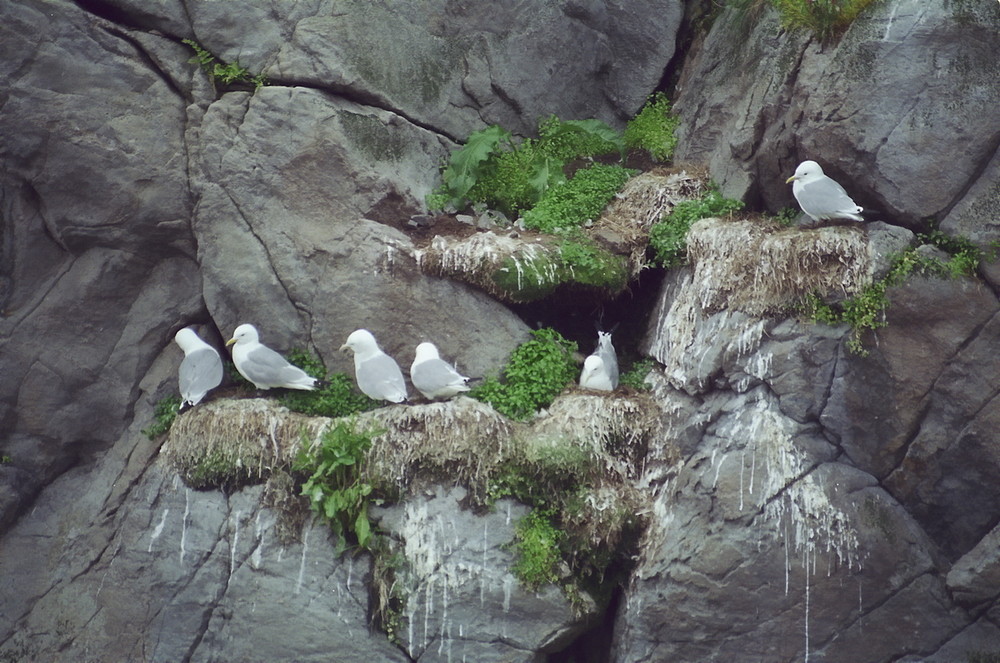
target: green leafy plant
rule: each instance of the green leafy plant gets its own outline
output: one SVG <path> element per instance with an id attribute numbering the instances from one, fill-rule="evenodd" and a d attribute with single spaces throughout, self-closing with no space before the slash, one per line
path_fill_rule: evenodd
<path id="1" fill-rule="evenodd" d="M 578 227 L 589 220 L 596 220 L 609 202 L 635 172 L 617 165 L 595 164 L 587 168 L 578 170 L 571 179 L 557 186 L 549 187 L 534 207 L 523 215 L 525 228 L 551 233 L 561 229 Z"/>
<path id="2" fill-rule="evenodd" d="M 237 61 L 232 63 L 224 63 L 217 61 L 216 57 L 192 39 L 183 39 L 182 42 L 190 47 L 195 51 L 195 55 L 190 61 L 199 65 L 212 81 L 218 80 L 225 85 L 240 83 L 253 85 L 256 90 L 267 84 L 267 79 L 261 74 L 253 75 Z"/>
<path id="3" fill-rule="evenodd" d="M 686 260 L 686 240 L 687 234 L 694 222 L 700 219 L 728 215 L 743 208 L 743 202 L 723 197 L 715 187 L 697 200 L 684 201 L 675 205 L 669 214 L 661 221 L 653 225 L 650 231 L 650 245 L 654 252 L 656 262 L 665 267 L 670 268 L 682 265 Z"/>
<path id="4" fill-rule="evenodd" d="M 148 427 L 140 431 L 152 440 L 165 433 L 170 429 L 179 411 L 181 400 L 179 396 L 169 396 L 159 400 L 154 409 L 154 422 Z"/>
<path id="5" fill-rule="evenodd" d="M 322 385 L 314 391 L 289 391 L 280 397 L 280 403 L 291 410 L 312 416 L 321 416 L 335 418 L 343 417 L 376 408 L 381 404 L 356 390 L 352 377 L 342 373 L 329 374 L 321 361 L 303 350 L 293 349 L 287 356 L 289 362 L 303 369 L 307 374 L 320 380 Z"/>
<path id="6" fill-rule="evenodd" d="M 514 542 L 515 558 L 513 573 L 526 588 L 532 591 L 546 584 L 558 582 L 560 578 L 559 567 L 562 560 L 560 545 L 564 534 L 553 525 L 554 513 L 550 510 L 541 511 L 536 509 L 525 515 L 516 525 Z"/>
<path id="7" fill-rule="evenodd" d="M 663 162 L 671 159 L 677 142 L 675 132 L 680 119 L 672 113 L 670 103 L 665 94 L 658 92 L 651 96 L 637 115 L 628 122 L 624 134 L 624 143 L 626 147 L 646 150 L 652 159 Z"/>
<path id="8" fill-rule="evenodd" d="M 463 147 L 453 153 L 442 171 L 442 186 L 426 199 L 429 209 L 462 208 L 479 202 L 513 216 L 532 207 L 549 187 L 565 181 L 564 167 L 571 159 L 621 151 L 621 139 L 617 132 L 598 120 L 562 121 L 553 116 L 539 123 L 539 138 L 515 142 L 510 132 L 496 125 L 471 134 Z"/>
<path id="9" fill-rule="evenodd" d="M 352 425 L 342 421 L 323 434 L 318 444 L 314 446 L 304 439 L 301 450 L 293 466 L 293 471 L 309 474 L 302 487 L 302 494 L 308 498 L 311 508 L 329 523 L 337 538 L 337 550 L 338 554 L 346 548 L 348 534 L 354 535 L 360 548 L 367 548 L 372 538 L 372 528 L 368 514 L 369 497 L 374 487 L 361 478 L 359 467 L 372 442 L 373 432 L 356 432 Z"/>
<path id="10" fill-rule="evenodd" d="M 651 359 L 643 359 L 645 360 L 636 361 L 627 372 L 623 372 L 619 377 L 619 384 L 640 391 L 647 391 L 651 388 L 644 381 L 646 377 L 653 368 L 656 363 Z"/>
<path id="11" fill-rule="evenodd" d="M 554 330 L 545 328 L 531 332 L 533 338 L 515 349 L 503 372 L 503 379 L 488 377 L 478 386 L 469 392 L 470 396 L 491 404 L 497 410 L 507 416 L 516 419 L 526 419 L 542 407 L 546 407 L 565 386 L 575 378 L 578 369 L 571 356 L 577 349 L 576 343 L 567 340 Z"/>

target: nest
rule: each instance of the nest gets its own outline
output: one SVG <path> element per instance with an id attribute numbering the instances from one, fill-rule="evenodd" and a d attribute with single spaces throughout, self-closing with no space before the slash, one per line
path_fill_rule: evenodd
<path id="1" fill-rule="evenodd" d="M 208 402 L 178 416 L 160 453 L 170 467 L 177 471 L 186 484 L 196 489 L 220 487 L 229 489 L 266 480 L 275 468 L 290 466 L 303 438 L 318 438 L 333 423 L 330 419 L 310 417 L 292 412 L 268 399 L 221 399 Z"/>
<path id="2" fill-rule="evenodd" d="M 634 277 L 646 266 L 645 256 L 651 227 L 665 217 L 678 203 L 697 198 L 703 194 L 706 188 L 706 180 L 692 176 L 685 171 L 674 173 L 652 171 L 640 174 L 630 179 L 604 211 L 598 221 L 587 231 L 590 236 L 612 247 L 615 252 L 627 256 L 630 276 Z"/>
<path id="3" fill-rule="evenodd" d="M 859 229 L 841 226 L 812 229 L 795 229 L 744 221 L 730 221 L 713 218 L 695 222 L 687 236 L 687 253 L 694 270 L 693 281 L 697 289 L 700 308 L 708 314 L 726 309 L 760 317 L 784 309 L 812 293 L 853 296 L 871 282 L 872 262 L 866 238 Z"/>
<path id="4" fill-rule="evenodd" d="M 459 397 L 449 401 L 422 405 L 384 407 L 357 416 L 356 425 L 359 429 L 368 429 L 375 433 L 372 446 L 366 457 L 365 471 L 375 483 L 404 493 L 418 473 L 429 479 L 466 485 L 477 499 L 484 496 L 491 475 L 513 455 L 512 424 L 488 405 L 467 397 Z"/>
<path id="5" fill-rule="evenodd" d="M 603 281 L 594 274 L 579 274 L 571 264 L 564 264 L 560 247 L 563 237 L 526 232 L 498 235 L 491 231 L 460 237 L 437 235 L 425 248 L 415 250 L 416 261 L 423 272 L 464 281 L 503 301 L 517 303 L 531 302 L 549 296 L 562 284 L 597 292 L 600 297 L 617 295 L 646 265 L 646 251 L 650 228 L 664 217 L 677 203 L 697 197 L 705 190 L 705 181 L 683 172 L 673 173 L 658 171 L 643 173 L 629 180 L 596 221 L 579 229 L 585 237 L 610 255 L 617 267 L 617 276 L 608 262 L 597 270 L 608 277 Z"/>

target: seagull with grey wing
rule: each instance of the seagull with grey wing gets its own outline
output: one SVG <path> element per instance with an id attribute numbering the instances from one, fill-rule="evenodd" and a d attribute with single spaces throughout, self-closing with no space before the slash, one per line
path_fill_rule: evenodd
<path id="1" fill-rule="evenodd" d="M 614 387 L 608 369 L 600 355 L 596 354 L 592 354 L 585 359 L 579 382 L 581 388 L 600 391 L 613 391 Z"/>
<path id="2" fill-rule="evenodd" d="M 179 390 L 182 398 L 182 406 L 196 406 L 208 392 L 218 386 L 223 378 L 223 364 L 219 354 L 213 347 L 201 339 L 191 327 L 184 327 L 176 333 L 174 339 L 185 355 L 178 369 Z"/>
<path id="3" fill-rule="evenodd" d="M 601 358 L 604 372 L 608 375 L 612 390 L 617 388 L 619 380 L 619 368 L 615 349 L 612 343 L 612 332 L 598 331 L 598 345 L 595 354 Z"/>
<path id="4" fill-rule="evenodd" d="M 864 209 L 855 203 L 840 184 L 825 175 L 819 164 L 814 161 L 808 160 L 801 163 L 786 183 L 793 183 L 793 194 L 804 212 L 815 221 L 840 218 L 858 221 L 864 221 L 860 214 Z"/>
<path id="5" fill-rule="evenodd" d="M 413 386 L 422 394 L 430 400 L 451 398 L 462 392 L 469 391 L 468 383 L 470 378 L 460 375 L 452 365 L 441 359 L 437 347 L 431 342 L 422 342 L 416 347 L 414 360 L 410 368 L 410 375 Z"/>
<path id="6" fill-rule="evenodd" d="M 318 380 L 310 376 L 300 368 L 293 365 L 275 351 L 260 343 L 257 329 L 252 324 L 241 324 L 235 330 L 233 336 L 225 345 L 233 345 L 232 354 L 234 364 L 239 372 L 259 389 L 284 388 L 302 390 L 314 390 L 318 385 Z"/>
<path id="7" fill-rule="evenodd" d="M 400 403 L 407 399 L 406 383 L 401 370 L 396 361 L 382 351 L 372 333 L 364 329 L 358 329 L 351 333 L 344 344 L 340 347 L 341 351 L 351 350 L 354 354 L 355 372 L 356 381 L 360 390 L 372 399 Z"/>

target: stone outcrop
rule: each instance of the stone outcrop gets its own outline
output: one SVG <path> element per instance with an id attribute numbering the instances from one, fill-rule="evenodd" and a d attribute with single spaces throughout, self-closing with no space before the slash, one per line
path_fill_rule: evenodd
<path id="1" fill-rule="evenodd" d="M 860 337 L 868 357 L 848 351 L 849 330 L 800 320 L 786 304 L 814 289 L 834 300 L 862 291 L 933 220 L 985 247 L 997 238 L 1000 9 L 995 3 L 874 2 L 843 34 L 825 42 L 782 29 L 771 8 L 743 17 L 726 8 L 688 53 L 673 53 L 683 5 L 678 0 L 565 2 L 208 2 L 121 0 L 21 0 L 0 7 L 0 373 L 0 659 L 64 661 L 387 661 L 730 660 L 944 663 L 1000 652 L 997 540 L 1000 394 L 1000 267 L 986 259 L 975 277 L 916 276 L 888 290 L 887 326 Z M 219 346 L 239 322 L 256 322 L 268 346 L 312 350 L 334 371 L 350 371 L 349 359 L 335 351 L 353 328 L 365 326 L 405 365 L 419 340 L 431 339 L 469 375 L 495 372 L 529 329 L 504 303 L 459 280 L 431 276 L 419 265 L 430 236 L 407 225 L 438 182 L 438 165 L 466 134 L 494 122 L 528 136 L 542 117 L 597 118 L 619 128 L 659 85 L 671 61 L 678 69 L 679 163 L 706 166 L 725 193 L 769 212 L 794 204 L 786 179 L 800 160 L 814 158 L 884 222 L 794 230 L 732 219 L 703 221 L 692 230 L 689 266 L 666 273 L 653 310 L 636 351 L 655 360 L 643 409 L 627 396 L 565 395 L 531 424 L 515 424 L 476 401 L 381 410 L 365 419 L 383 425 L 381 467 L 405 477 L 406 500 L 371 511 L 399 552 L 394 621 L 377 617 L 385 560 L 366 553 L 340 555 L 330 528 L 282 511 L 295 481 L 270 469 L 288 463 L 303 427 L 329 423 L 293 417 L 258 438 L 282 452 L 238 457 L 256 464 L 253 485 L 187 486 L 177 464 L 202 451 L 196 426 L 181 450 L 143 436 L 157 401 L 176 390 L 175 329 L 190 323 Z M 520 430 L 559 440 L 569 425 L 587 429 L 593 456 L 613 441 L 623 455 L 610 466 L 647 528 L 624 583 L 570 599 L 554 584 L 529 592 L 511 574 L 511 539 L 526 506 L 505 499 L 490 512 L 470 511 L 487 469 L 462 474 L 455 463 L 505 453 Z M 268 79 L 265 87 L 209 81 L 182 38 Z M 417 448 L 446 429 L 464 439 L 436 457 Z M 225 400 L 187 415 L 228 417 Z M 643 256 L 627 237 L 619 237 L 634 268 Z M 270 401 L 243 403 L 272 415 Z M 592 499 L 595 520 L 608 504 Z"/>

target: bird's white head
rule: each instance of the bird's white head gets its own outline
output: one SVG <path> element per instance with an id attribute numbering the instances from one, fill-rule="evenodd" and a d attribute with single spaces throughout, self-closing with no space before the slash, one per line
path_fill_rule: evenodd
<path id="1" fill-rule="evenodd" d="M 175 341 L 180 348 L 186 352 L 194 349 L 200 345 L 200 339 L 194 330 L 188 326 L 177 331 L 175 335 Z"/>
<path id="2" fill-rule="evenodd" d="M 808 160 L 799 164 L 792 176 L 786 180 L 786 184 L 795 181 L 801 181 L 814 179 L 824 175 L 823 171 L 820 165 L 816 161 Z"/>
<path id="3" fill-rule="evenodd" d="M 587 376 L 593 375 L 604 369 L 604 362 L 598 355 L 590 355 L 584 360 L 583 374 Z"/>
<path id="4" fill-rule="evenodd" d="M 414 363 L 417 363 L 432 359 L 440 359 L 439 351 L 433 343 L 427 342 L 422 342 L 415 348 L 415 354 Z"/>
<path id="5" fill-rule="evenodd" d="M 226 345 L 228 346 L 236 343 L 240 344 L 245 343 L 250 343 L 259 342 L 259 337 L 257 329 L 251 324 L 245 323 L 240 325 L 234 330 L 233 337 L 227 341 Z"/>
<path id="6" fill-rule="evenodd" d="M 358 329 L 351 333 L 348 337 L 344 345 L 340 347 L 341 352 L 349 349 L 357 353 L 364 353 L 378 350 L 377 342 L 372 333 L 365 329 Z"/>

